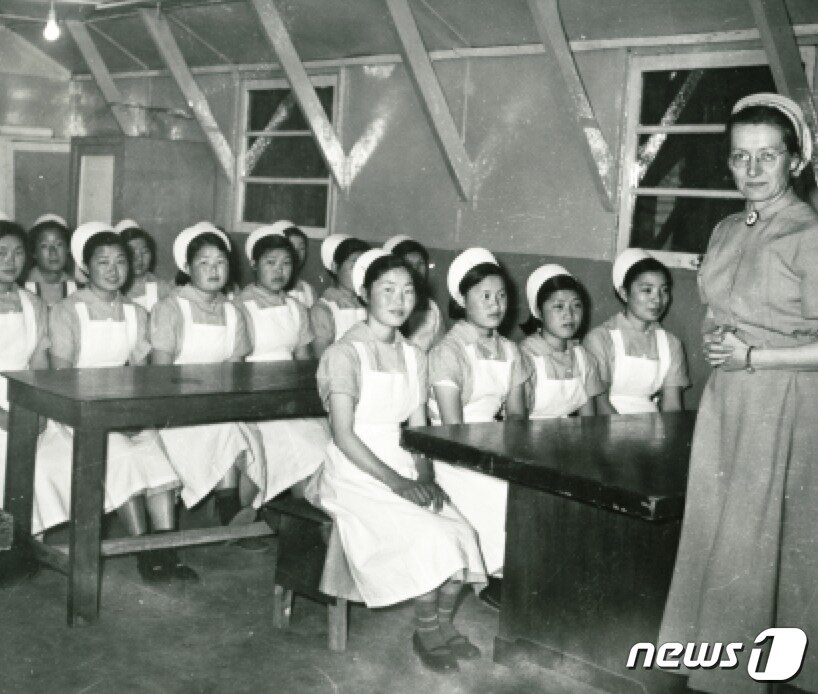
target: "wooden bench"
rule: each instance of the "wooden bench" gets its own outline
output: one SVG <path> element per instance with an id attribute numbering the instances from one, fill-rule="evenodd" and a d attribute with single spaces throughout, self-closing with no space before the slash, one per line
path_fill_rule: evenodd
<path id="1" fill-rule="evenodd" d="M 277 556 L 274 577 L 274 627 L 282 629 L 289 625 L 294 595 L 298 594 L 327 605 L 328 627 L 328 646 L 331 651 L 343 652 L 346 648 L 348 625 L 348 600 L 324 594 L 320 589 L 333 527 L 332 519 L 328 515 L 305 500 L 287 496 L 269 502 L 262 508 L 261 514 L 273 528 L 278 530 Z"/>

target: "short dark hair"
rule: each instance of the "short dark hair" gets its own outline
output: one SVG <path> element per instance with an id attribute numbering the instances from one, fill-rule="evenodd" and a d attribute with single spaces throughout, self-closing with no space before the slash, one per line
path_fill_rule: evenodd
<path id="1" fill-rule="evenodd" d="M 205 232 L 193 238 L 190 242 L 187 248 L 185 258 L 188 265 L 191 265 L 197 253 L 203 248 L 209 246 L 213 246 L 225 254 L 228 260 L 228 275 L 225 287 L 229 286 L 232 280 L 233 274 L 230 249 L 220 235 L 212 232 Z M 177 286 L 182 286 L 190 283 L 190 275 L 181 270 L 177 273 L 175 282 Z"/>
<path id="2" fill-rule="evenodd" d="M 144 240 L 151 254 L 151 262 L 148 269 L 152 272 L 155 268 L 157 260 L 157 248 L 156 243 L 152 236 L 143 229 L 139 227 L 129 227 L 121 232 L 120 236 L 127 244 L 133 240 L 140 239 Z M 130 256 L 130 247 L 129 254 Z"/>
<path id="3" fill-rule="evenodd" d="M 464 276 L 459 283 L 458 290 L 464 298 L 468 291 L 488 277 L 491 276 L 497 276 L 501 278 L 503 283 L 507 285 L 507 278 L 505 273 L 500 266 L 489 262 L 474 265 Z"/>
<path id="4" fill-rule="evenodd" d="M 801 149 L 797 131 L 791 120 L 778 109 L 770 106 L 762 105 L 753 105 L 743 109 L 731 115 L 726 124 L 726 132 L 729 144 L 734 126 L 741 124 L 759 125 L 763 124 L 776 127 L 781 131 L 783 141 L 790 155 L 801 155 Z"/>
<path id="5" fill-rule="evenodd" d="M 626 273 L 623 280 L 623 287 L 629 293 L 634 282 L 640 275 L 651 272 L 659 273 L 663 275 L 669 287 L 672 287 L 672 277 L 668 268 L 657 259 L 652 257 L 645 258 L 633 264 Z"/>
<path id="6" fill-rule="evenodd" d="M 410 277 L 416 293 L 418 289 L 418 280 L 415 274 L 407 264 L 404 259 L 393 254 L 389 254 L 379 257 L 372 261 L 364 275 L 363 283 L 363 287 L 368 293 L 376 281 L 392 269 L 402 269 L 406 270 Z"/>
<path id="7" fill-rule="evenodd" d="M 48 231 L 55 231 L 59 233 L 67 247 L 70 245 L 70 232 L 67 227 L 54 220 L 49 219 L 41 222 L 33 226 L 28 232 L 30 248 L 32 254 L 36 253 L 40 235 Z"/>
<path id="8" fill-rule="evenodd" d="M 404 258 L 409 254 L 415 252 L 420 254 L 427 266 L 429 262 L 429 253 L 425 246 L 413 239 L 406 239 L 397 244 L 392 250 L 392 253 L 396 255 Z"/>
<path id="9" fill-rule="evenodd" d="M 91 264 L 91 259 L 98 248 L 103 248 L 107 246 L 115 246 L 123 252 L 128 260 L 128 273 L 130 276 L 130 260 L 131 256 L 128 252 L 128 246 L 120 235 L 113 231 L 105 231 L 95 234 L 85 242 L 82 251 L 82 262 L 87 267 Z"/>
<path id="10" fill-rule="evenodd" d="M 294 237 L 300 237 L 305 243 L 309 240 L 307 236 L 298 226 L 292 226 L 285 229 L 283 233 L 288 240 L 290 240 Z"/>
<path id="11" fill-rule="evenodd" d="M 365 252 L 371 248 L 370 244 L 362 240 L 355 238 L 347 238 L 340 242 L 333 255 L 333 259 L 336 269 L 339 269 L 353 254 Z"/>
<path id="12" fill-rule="evenodd" d="M 583 309 L 587 310 L 587 304 L 584 287 L 580 284 L 578 280 L 571 275 L 564 274 L 554 276 L 543 282 L 538 291 L 536 297 L 536 306 L 541 312 L 543 304 L 555 293 L 564 290 L 571 290 L 576 292 L 579 296 L 583 304 Z"/>
<path id="13" fill-rule="evenodd" d="M 293 246 L 288 239 L 284 236 L 273 234 L 262 238 L 253 246 L 252 255 L 253 262 L 257 263 L 265 253 L 275 250 L 284 250 L 288 255 L 292 264 L 293 268 L 291 276 L 287 284 L 284 288 L 285 291 L 291 289 L 296 280 L 296 269 L 298 262 L 297 254 Z"/>
<path id="14" fill-rule="evenodd" d="M 0 238 L 3 238 L 7 236 L 15 236 L 21 241 L 24 247 L 27 247 L 27 241 L 28 241 L 25 230 L 22 226 L 15 222 L 10 220 L 0 220 Z"/>

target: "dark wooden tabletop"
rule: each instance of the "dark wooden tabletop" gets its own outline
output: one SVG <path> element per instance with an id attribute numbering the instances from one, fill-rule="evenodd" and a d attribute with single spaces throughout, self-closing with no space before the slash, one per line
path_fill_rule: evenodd
<path id="1" fill-rule="evenodd" d="M 89 425 L 92 419 L 111 427 L 177 425 L 239 419 L 243 420 L 325 414 L 318 396 L 315 376 L 317 364 L 314 360 L 269 363 L 237 363 L 24 371 L 3 373 L 9 379 L 9 401 L 72 426 Z"/>
<path id="2" fill-rule="evenodd" d="M 433 458 L 467 466 L 508 481 L 566 497 L 602 508 L 652 521 L 676 520 L 682 517 L 684 507 L 690 446 L 696 416 L 695 412 L 582 417 L 521 422 L 470 424 L 405 429 L 402 434 L 402 445 Z"/>

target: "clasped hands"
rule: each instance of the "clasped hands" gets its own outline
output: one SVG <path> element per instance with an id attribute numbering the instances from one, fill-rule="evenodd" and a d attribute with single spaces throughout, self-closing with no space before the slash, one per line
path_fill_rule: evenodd
<path id="1" fill-rule="evenodd" d="M 440 488 L 434 480 L 429 481 L 415 480 L 407 478 L 402 478 L 399 482 L 392 487 L 392 491 L 401 497 L 421 507 L 430 507 L 432 511 L 437 512 L 441 510 L 444 503 L 449 501 L 449 497 L 442 488 Z"/>
<path id="2" fill-rule="evenodd" d="M 706 359 L 712 367 L 728 371 L 734 371 L 744 369 L 746 364 L 748 345 L 735 336 L 735 329 L 727 326 L 719 326 L 714 330 L 703 335 L 703 352 Z"/>

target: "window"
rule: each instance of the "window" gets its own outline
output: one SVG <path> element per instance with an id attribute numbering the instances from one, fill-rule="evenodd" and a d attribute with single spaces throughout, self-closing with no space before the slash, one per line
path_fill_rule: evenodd
<path id="1" fill-rule="evenodd" d="M 657 257 L 670 266 L 695 268 L 706 249 L 713 226 L 726 215 L 744 209 L 743 197 L 735 190 L 727 162 L 728 147 L 724 139 L 724 128 L 732 107 L 737 100 L 751 93 L 777 91 L 763 51 L 726 51 L 678 55 L 636 56 L 632 58 L 628 82 L 626 127 L 623 145 L 617 251 L 630 247 L 639 247 L 656 252 Z M 811 85 L 815 53 L 814 47 L 803 47 L 801 51 Z"/>
<path id="2" fill-rule="evenodd" d="M 271 223 L 279 219 L 290 219 L 310 235 L 324 236 L 328 229 L 333 191 L 330 173 L 288 83 L 283 80 L 246 82 L 244 91 L 237 205 L 237 231 L 249 231 L 262 224 Z M 335 76 L 316 76 L 311 78 L 319 99 L 330 121 L 335 122 L 336 80 Z"/>

